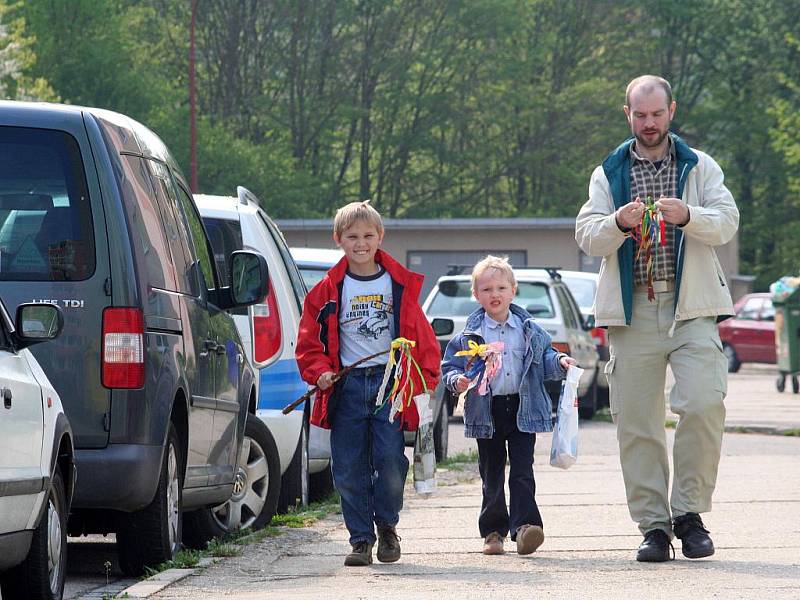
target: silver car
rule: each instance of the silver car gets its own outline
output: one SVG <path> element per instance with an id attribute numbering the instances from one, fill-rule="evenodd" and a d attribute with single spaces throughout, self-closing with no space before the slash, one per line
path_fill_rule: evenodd
<path id="1" fill-rule="evenodd" d="M 529 312 L 540 326 L 550 334 L 553 347 L 574 357 L 584 372 L 579 383 L 579 411 L 582 418 L 591 418 L 597 408 L 598 356 L 595 343 L 572 295 L 556 269 L 513 269 L 519 286 L 514 302 Z M 441 327 L 439 320 L 453 320 L 455 333 L 464 329 L 467 317 L 480 306 L 472 294 L 470 274 L 454 274 L 440 277 L 423 304 L 423 310 L 436 329 Z M 560 390 L 560 382 L 547 382 L 548 390 L 556 404 Z M 443 347 L 453 335 L 438 336 Z M 450 393 L 448 400 L 452 408 L 454 399 Z"/>

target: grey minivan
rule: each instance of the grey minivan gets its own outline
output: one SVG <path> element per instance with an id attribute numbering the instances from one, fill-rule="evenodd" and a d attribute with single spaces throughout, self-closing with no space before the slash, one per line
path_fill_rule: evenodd
<path id="1" fill-rule="evenodd" d="M 232 496 L 248 411 L 254 411 L 254 378 L 229 310 L 253 304 L 265 296 L 267 285 L 267 264 L 261 255 L 243 251 L 231 256 L 230 281 L 220 281 L 206 233 L 179 168 L 163 142 L 147 128 L 125 116 L 104 110 L 47 104 L 0 102 L 0 290 L 11 310 L 25 302 L 54 303 L 64 311 L 64 328 L 58 340 L 31 349 L 60 396 L 74 432 L 77 479 L 68 528 L 71 534 L 116 532 L 121 569 L 131 575 L 174 556 L 182 541 L 182 511 L 220 504 Z"/>

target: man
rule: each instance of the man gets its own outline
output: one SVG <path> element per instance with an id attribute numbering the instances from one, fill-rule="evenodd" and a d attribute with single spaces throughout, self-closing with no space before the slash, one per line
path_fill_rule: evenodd
<path id="1" fill-rule="evenodd" d="M 717 163 L 708 155 L 691 147 L 668 130 L 677 108 L 668 81 L 648 75 L 634 79 L 627 87 L 623 109 L 634 135 L 610 154 L 591 176 L 588 200 L 581 209 L 576 222 L 576 242 L 587 255 L 604 257 L 594 307 L 597 326 L 608 326 L 611 355 L 605 370 L 609 381 L 611 411 L 616 427 L 629 510 L 645 538 L 635 555 L 638 561 L 660 562 L 669 560 L 672 535 L 681 539 L 684 557 L 697 558 L 713 555 L 715 547 L 698 513 L 710 511 L 720 455 L 725 412 L 723 401 L 727 387 L 727 364 L 716 327 L 717 318 L 733 314 L 731 296 L 713 247 L 729 242 L 737 230 L 739 214 Z M 669 466 L 664 425 L 664 390 L 666 365 L 671 366 L 676 382 L 670 394 L 670 407 L 680 417 L 675 431 L 673 487 L 668 498 Z M 641 228 L 644 215 L 655 226 Z"/>

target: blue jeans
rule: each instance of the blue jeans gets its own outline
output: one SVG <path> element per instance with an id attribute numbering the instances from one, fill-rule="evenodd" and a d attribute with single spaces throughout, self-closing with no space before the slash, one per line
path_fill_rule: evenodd
<path id="1" fill-rule="evenodd" d="M 342 513 L 349 532 L 351 545 L 364 540 L 373 544 L 376 539 L 374 524 L 396 526 L 403 504 L 403 492 L 409 464 L 404 452 L 404 436 L 397 419 L 391 424 L 388 419 L 389 409 L 388 403 L 376 413 L 376 397 L 383 376 L 384 366 L 360 368 L 352 370 L 344 380 L 337 383 L 331 435 L 331 464 L 334 484 L 341 497 Z"/>
<path id="2" fill-rule="evenodd" d="M 479 530 L 482 538 L 495 531 L 504 537 L 510 532 L 512 540 L 516 540 L 517 529 L 524 524 L 543 526 L 542 520 L 535 498 L 535 482 L 533 470 L 534 448 L 537 434 L 520 432 L 517 426 L 517 415 L 519 408 L 519 396 L 515 394 L 511 396 L 496 396 L 492 398 L 492 414 L 495 430 L 491 439 L 477 439 L 479 458 L 479 469 L 482 480 L 483 499 L 479 520 Z M 510 516 L 507 508 L 504 490 L 506 459 L 509 465 Z"/>

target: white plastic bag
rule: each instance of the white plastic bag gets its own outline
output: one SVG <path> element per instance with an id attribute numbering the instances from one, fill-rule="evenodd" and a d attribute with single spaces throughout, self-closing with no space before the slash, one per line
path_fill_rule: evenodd
<path id="1" fill-rule="evenodd" d="M 575 463 L 577 459 L 578 433 L 578 385 L 583 369 L 570 364 L 562 389 L 557 409 L 557 421 L 553 431 L 550 464 L 555 467 L 566 469 Z"/>
<path id="2" fill-rule="evenodd" d="M 435 468 L 436 464 L 433 431 L 434 427 L 432 409 L 430 405 L 430 396 L 427 392 L 414 397 L 419 417 L 419 424 L 415 441 L 414 450 L 413 475 L 414 485 L 416 492 L 422 494 L 430 494 L 436 491 Z"/>

